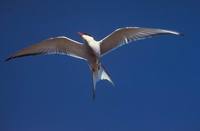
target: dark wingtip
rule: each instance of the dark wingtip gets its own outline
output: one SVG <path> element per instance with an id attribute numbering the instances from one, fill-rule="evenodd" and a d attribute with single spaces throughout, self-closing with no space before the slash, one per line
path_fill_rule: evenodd
<path id="1" fill-rule="evenodd" d="M 4 61 L 7 62 L 11 60 L 12 59 L 14 58 L 11 57 L 6 58 Z"/>
<path id="2" fill-rule="evenodd" d="M 186 36 L 182 33 L 179 33 L 179 36 Z"/>

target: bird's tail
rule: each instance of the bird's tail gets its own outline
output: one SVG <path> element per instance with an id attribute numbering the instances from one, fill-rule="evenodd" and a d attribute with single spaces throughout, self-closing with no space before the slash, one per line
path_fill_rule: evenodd
<path id="1" fill-rule="evenodd" d="M 99 70 L 95 71 L 97 72 L 92 72 L 93 74 L 93 100 L 95 97 L 96 83 L 101 80 L 105 80 L 109 81 L 114 87 L 114 84 L 110 76 L 106 71 L 104 67 L 101 65 L 100 66 Z"/>

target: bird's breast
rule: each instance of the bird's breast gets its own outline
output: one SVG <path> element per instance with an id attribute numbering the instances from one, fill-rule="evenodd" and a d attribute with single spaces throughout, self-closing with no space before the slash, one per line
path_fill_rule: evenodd
<path id="1" fill-rule="evenodd" d="M 92 42 L 88 42 L 89 47 L 91 48 L 97 57 L 100 57 L 100 44 L 96 41 L 90 41 Z"/>

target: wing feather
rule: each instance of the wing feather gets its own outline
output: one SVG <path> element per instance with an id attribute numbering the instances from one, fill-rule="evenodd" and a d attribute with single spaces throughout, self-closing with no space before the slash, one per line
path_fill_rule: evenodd
<path id="1" fill-rule="evenodd" d="M 124 28 L 120 28 L 116 30 L 106 37 L 100 41 L 101 55 L 107 54 L 109 52 L 123 45 L 130 43 L 130 42 L 139 40 L 143 39 L 148 38 L 159 35 L 171 34 L 176 35 L 180 35 L 180 33 L 174 31 L 159 29 L 149 28 L 131 27 L 126 27 Z"/>
<path id="2" fill-rule="evenodd" d="M 58 54 L 67 55 L 75 57 L 82 59 L 87 59 L 87 52 L 84 44 L 82 44 L 69 38 L 65 37 L 54 37 L 56 38 L 51 38 L 43 41 L 37 44 L 35 44 L 26 48 L 23 49 L 15 53 L 6 59 L 6 61 L 16 58 L 20 57 L 36 55 L 49 54 Z"/>

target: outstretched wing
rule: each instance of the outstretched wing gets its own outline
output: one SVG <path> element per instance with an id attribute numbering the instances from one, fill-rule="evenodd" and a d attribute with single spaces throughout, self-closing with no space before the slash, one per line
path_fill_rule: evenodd
<path id="1" fill-rule="evenodd" d="M 84 45 L 78 42 L 73 40 L 66 37 L 57 37 L 55 38 L 51 38 L 43 41 L 37 44 L 35 44 L 29 47 L 23 49 L 15 53 L 6 59 L 6 61 L 16 58 L 20 57 L 36 55 L 49 54 L 62 54 L 71 56 L 82 59 L 87 59 L 87 54 L 86 49 Z"/>
<path id="2" fill-rule="evenodd" d="M 160 35 L 171 34 L 176 35 L 180 35 L 180 33 L 174 31 L 159 29 L 148 28 L 132 27 L 127 27 L 123 28 L 120 28 L 116 30 L 106 37 L 100 41 L 101 55 L 103 55 L 125 44 L 127 44 L 133 41 L 134 41 L 147 38 L 154 36 Z"/>

